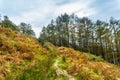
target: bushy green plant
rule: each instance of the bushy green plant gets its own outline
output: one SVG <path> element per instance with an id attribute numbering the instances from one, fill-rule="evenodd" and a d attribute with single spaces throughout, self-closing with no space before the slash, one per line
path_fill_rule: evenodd
<path id="1" fill-rule="evenodd" d="M 92 54 L 88 53 L 87 55 L 89 55 L 89 59 L 93 61 L 103 61 L 103 58 L 100 56 L 96 56 Z"/>

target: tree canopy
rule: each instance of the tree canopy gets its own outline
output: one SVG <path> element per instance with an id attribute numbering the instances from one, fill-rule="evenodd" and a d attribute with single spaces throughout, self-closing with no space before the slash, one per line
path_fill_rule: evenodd
<path id="1" fill-rule="evenodd" d="M 35 37 L 35 33 L 32 29 L 31 25 L 23 22 L 19 23 L 21 24 L 17 26 L 18 25 L 14 24 L 11 20 L 10 21 L 8 16 L 4 16 L 4 20 L 1 19 L 1 14 L 0 17 L 0 24 L 2 27 L 9 28 L 13 30 L 15 30 L 27 35 L 29 35 L 33 37 Z"/>
<path id="2" fill-rule="evenodd" d="M 112 63 L 120 65 L 120 46 L 120 20 L 116 20 L 115 18 L 111 17 L 108 23 L 104 21 L 98 20 L 94 22 L 90 19 L 86 17 L 80 18 L 73 14 L 71 15 L 69 15 L 65 13 L 65 14 L 62 15 L 57 17 L 54 21 L 52 20 L 50 24 L 49 24 L 45 27 L 43 27 L 42 32 L 41 32 L 39 37 L 39 41 L 44 42 L 50 42 L 54 44 L 54 45 L 61 46 L 71 47 L 77 50 L 84 51 L 82 52 L 87 52 L 100 56 L 106 60 Z"/>

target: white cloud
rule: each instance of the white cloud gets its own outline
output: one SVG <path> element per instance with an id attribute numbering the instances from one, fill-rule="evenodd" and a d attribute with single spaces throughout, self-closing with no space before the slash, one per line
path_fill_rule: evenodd
<path id="1" fill-rule="evenodd" d="M 47 1 L 37 0 L 37 3 L 40 5 L 27 6 L 31 8 L 30 9 L 26 11 L 20 12 L 22 13 L 17 14 L 17 16 L 14 16 L 10 17 L 12 21 L 16 23 L 17 24 L 18 24 L 21 22 L 31 23 L 29 24 L 33 25 L 33 29 L 35 30 L 37 36 L 37 38 L 40 32 L 42 27 L 50 22 L 50 20 L 55 18 L 59 15 L 65 13 L 71 14 L 74 13 L 80 17 L 93 15 L 95 12 L 96 11 L 92 8 L 89 8 L 89 5 L 95 0 L 80 0 L 72 1 L 69 3 L 59 5 L 55 4 L 61 2 L 59 1 L 53 1 L 51 0 Z M 61 0 L 63 1 L 65 0 Z"/>
<path id="2" fill-rule="evenodd" d="M 67 13 L 70 14 L 74 13 L 79 16 L 80 16 L 80 17 L 93 15 L 95 12 L 95 10 L 90 8 L 89 7 L 89 6 L 92 2 L 93 1 L 95 0 L 90 0 L 92 1 L 88 0 L 84 1 L 86 0 L 79 0 L 81 1 L 78 0 L 78 1 L 66 4 L 59 7 L 57 9 L 55 13 L 55 14 L 59 15 L 63 13 Z"/>
<path id="3" fill-rule="evenodd" d="M 33 10 L 25 12 L 20 13 L 20 15 L 19 16 L 15 16 L 11 18 L 13 19 L 15 23 L 18 23 L 22 21 L 25 22 L 33 22 L 44 19 L 48 16 L 46 16 L 49 12 L 48 8 L 46 11 L 46 9 L 44 10 L 36 9 L 38 10 Z"/>
<path id="4" fill-rule="evenodd" d="M 76 11 L 76 15 L 78 15 L 78 17 L 88 17 L 93 15 L 96 14 L 95 8 L 89 8 L 91 9 L 86 8 L 85 10 L 81 10 L 77 12 Z"/>

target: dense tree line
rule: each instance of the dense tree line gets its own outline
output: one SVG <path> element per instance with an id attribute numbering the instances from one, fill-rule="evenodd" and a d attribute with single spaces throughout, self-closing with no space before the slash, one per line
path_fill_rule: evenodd
<path id="1" fill-rule="evenodd" d="M 35 33 L 32 29 L 30 24 L 25 24 L 27 23 L 22 22 L 18 25 L 14 24 L 11 20 L 10 21 L 8 16 L 4 16 L 4 20 L 1 19 L 1 14 L 0 16 L 0 25 L 1 27 L 10 28 L 10 29 L 18 31 L 24 34 L 29 35 L 35 37 Z"/>
<path id="2" fill-rule="evenodd" d="M 44 26 L 40 34 L 39 41 L 45 43 L 43 42 L 48 42 L 46 41 L 53 43 L 54 45 L 61 46 L 71 47 L 77 50 L 83 51 L 84 52 L 88 52 L 96 55 L 101 56 L 106 60 L 110 62 L 115 64 L 120 65 L 120 20 L 117 20 L 111 17 L 109 21 L 107 22 L 99 20 L 98 20 L 94 22 L 88 18 L 86 17 L 80 18 L 73 14 L 71 15 L 69 15 L 65 13 L 65 14 L 62 15 L 57 17 L 54 21 L 52 20 L 50 24 L 48 24 L 45 28 Z"/>

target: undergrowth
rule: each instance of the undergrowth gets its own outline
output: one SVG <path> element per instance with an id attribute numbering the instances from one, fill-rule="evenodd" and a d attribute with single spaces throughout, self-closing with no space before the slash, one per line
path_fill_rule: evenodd
<path id="1" fill-rule="evenodd" d="M 56 73 L 56 69 L 54 65 L 54 62 L 55 64 L 56 60 L 59 60 L 58 65 L 59 69 L 60 67 L 62 71 L 63 70 L 67 71 L 68 74 L 74 77 L 75 77 L 76 80 L 120 80 L 120 69 L 119 67 L 112 64 L 106 62 L 99 56 L 92 55 L 89 53 L 87 53 L 76 51 L 75 50 L 71 48 L 61 47 L 57 47 L 48 42 L 46 43 L 42 46 L 36 39 L 26 35 L 20 33 L 16 31 L 11 31 L 13 30 L 1 27 L 0 28 L 0 80 L 68 80 L 68 77 L 64 76 L 66 75 L 62 75 L 58 76 Z"/>

